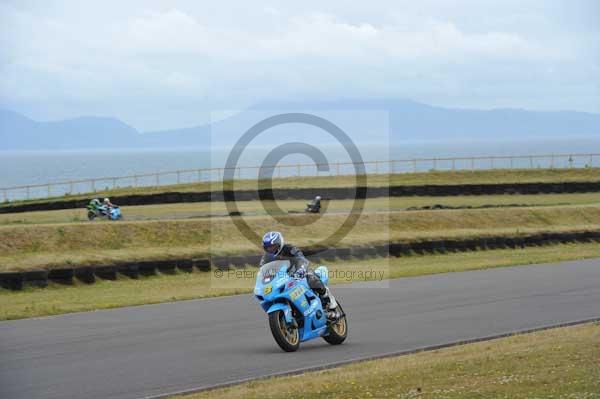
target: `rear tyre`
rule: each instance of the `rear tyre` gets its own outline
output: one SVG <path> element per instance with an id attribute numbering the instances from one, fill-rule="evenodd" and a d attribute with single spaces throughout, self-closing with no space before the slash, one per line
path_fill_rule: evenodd
<path id="1" fill-rule="evenodd" d="M 92 211 L 88 211 L 87 216 L 89 221 L 90 220 L 94 220 L 96 216 L 96 214 Z"/>
<path id="2" fill-rule="evenodd" d="M 291 352 L 295 351 L 299 348 L 300 340 L 298 327 L 291 326 L 286 323 L 284 312 L 281 310 L 269 313 L 269 325 L 273 336 L 278 345 L 286 352 Z"/>
<path id="3" fill-rule="evenodd" d="M 327 342 L 332 345 L 338 345 L 344 342 L 347 337 L 348 331 L 348 327 L 347 322 L 346 315 L 338 301 L 338 311 L 343 315 L 335 322 L 330 324 L 328 328 L 328 335 L 322 337 Z"/>

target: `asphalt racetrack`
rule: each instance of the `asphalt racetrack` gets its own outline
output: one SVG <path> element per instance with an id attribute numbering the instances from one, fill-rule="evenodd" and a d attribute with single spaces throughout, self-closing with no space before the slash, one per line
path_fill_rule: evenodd
<path id="1" fill-rule="evenodd" d="M 0 322 L 0 398 L 141 398 L 212 386 L 246 379 L 445 343 L 580 320 L 600 317 L 600 258 L 559 264 L 527 266 L 399 279 L 379 286 L 365 283 L 333 287 L 348 316 L 350 338 L 342 345 L 334 347 L 319 339 L 304 343 L 297 353 L 283 353 L 270 335 L 266 316 L 251 295 L 160 304 L 25 320 Z"/>

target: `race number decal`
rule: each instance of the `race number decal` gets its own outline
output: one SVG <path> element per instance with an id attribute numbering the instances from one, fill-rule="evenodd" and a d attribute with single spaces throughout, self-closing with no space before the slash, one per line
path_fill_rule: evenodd
<path id="1" fill-rule="evenodd" d="M 290 294 L 290 298 L 294 301 L 296 301 L 300 296 L 304 294 L 305 290 L 303 286 L 298 286 L 297 288 L 293 290 Z"/>

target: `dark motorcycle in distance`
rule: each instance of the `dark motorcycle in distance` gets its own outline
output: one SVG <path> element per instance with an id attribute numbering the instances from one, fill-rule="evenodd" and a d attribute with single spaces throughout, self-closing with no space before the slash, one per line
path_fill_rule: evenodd
<path id="1" fill-rule="evenodd" d="M 306 205 L 305 212 L 310 213 L 320 213 L 321 207 L 321 198 L 322 197 L 318 196 Z"/>

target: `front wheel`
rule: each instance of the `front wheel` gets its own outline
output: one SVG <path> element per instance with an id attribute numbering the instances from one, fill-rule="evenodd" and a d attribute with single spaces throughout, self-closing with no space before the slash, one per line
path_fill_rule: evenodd
<path id="1" fill-rule="evenodd" d="M 346 315 L 338 301 L 338 310 L 342 315 L 335 323 L 331 323 L 328 328 L 328 335 L 322 337 L 327 342 L 332 345 L 338 345 L 345 341 L 346 337 L 347 339 L 348 329 Z"/>
<path id="2" fill-rule="evenodd" d="M 277 343 L 284 351 L 289 352 L 295 351 L 299 348 L 300 342 L 298 327 L 289 325 L 286 322 L 284 312 L 280 310 L 270 313 L 269 314 L 269 323 L 272 334 Z"/>

